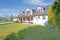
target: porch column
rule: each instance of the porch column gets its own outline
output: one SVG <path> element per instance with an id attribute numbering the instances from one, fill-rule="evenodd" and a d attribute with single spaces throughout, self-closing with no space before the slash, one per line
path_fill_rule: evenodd
<path id="1" fill-rule="evenodd" d="M 29 19 L 31 22 L 31 17 Z"/>
<path id="2" fill-rule="evenodd" d="M 22 18 L 22 23 L 23 21 L 23 16 Z"/>
<path id="3" fill-rule="evenodd" d="M 28 17 L 28 21 L 30 24 L 30 17 Z"/>
<path id="4" fill-rule="evenodd" d="M 33 24 L 33 19 L 32 18 L 34 17 L 30 17 L 30 23 Z"/>

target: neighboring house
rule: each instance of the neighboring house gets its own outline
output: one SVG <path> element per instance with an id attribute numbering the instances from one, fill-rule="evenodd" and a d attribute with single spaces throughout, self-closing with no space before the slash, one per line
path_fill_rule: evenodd
<path id="1" fill-rule="evenodd" d="M 43 25 L 48 24 L 48 17 L 46 11 L 45 13 L 46 9 L 43 7 L 39 6 L 39 7 L 35 9 L 31 9 L 29 8 L 24 11 L 21 11 L 19 15 L 19 20 L 22 20 L 23 23 L 28 23 L 32 24 Z"/>
<path id="2" fill-rule="evenodd" d="M 15 21 L 19 20 L 18 16 L 14 16 L 13 19 L 13 21 Z"/>

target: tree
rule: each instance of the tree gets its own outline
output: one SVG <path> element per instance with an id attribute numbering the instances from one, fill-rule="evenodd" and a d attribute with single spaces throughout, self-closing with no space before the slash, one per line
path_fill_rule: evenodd
<path id="1" fill-rule="evenodd" d="M 3 21 L 4 19 L 4 17 L 0 17 L 0 21 Z"/>
<path id="2" fill-rule="evenodd" d="M 56 28 L 60 29 L 60 0 L 55 0 L 49 9 L 48 14 L 48 20 L 50 25 L 54 25 Z"/>
<path id="3" fill-rule="evenodd" d="M 2 21 L 2 17 L 0 17 L 0 21 Z"/>
<path id="4" fill-rule="evenodd" d="M 11 21 L 13 21 L 13 15 L 11 15 L 10 18 Z"/>

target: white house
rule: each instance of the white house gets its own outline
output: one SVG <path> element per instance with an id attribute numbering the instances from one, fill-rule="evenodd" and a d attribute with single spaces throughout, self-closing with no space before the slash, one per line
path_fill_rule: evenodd
<path id="1" fill-rule="evenodd" d="M 15 21 L 19 20 L 18 16 L 14 16 L 13 19 L 13 21 Z"/>
<path id="2" fill-rule="evenodd" d="M 38 25 L 43 25 L 48 24 L 48 17 L 46 12 L 44 11 L 47 10 L 43 7 L 40 6 L 38 7 L 34 10 L 35 9 L 31 9 L 29 8 L 24 11 L 21 11 L 19 15 L 19 19 L 22 20 L 23 23 L 28 23 Z"/>

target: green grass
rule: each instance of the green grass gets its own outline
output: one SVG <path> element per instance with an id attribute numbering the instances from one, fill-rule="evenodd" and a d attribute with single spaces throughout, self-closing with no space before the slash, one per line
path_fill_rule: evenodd
<path id="1" fill-rule="evenodd" d="M 59 33 L 56 29 L 48 27 L 38 26 L 33 26 L 35 27 L 30 27 L 18 32 L 17 34 L 12 34 L 6 37 L 5 40 L 60 40 L 60 31 Z"/>
<path id="2" fill-rule="evenodd" d="M 17 23 L 14 23 L 10 24 L 1 24 L 0 27 L 0 40 L 1 40 L 7 36 L 8 35 L 12 33 L 16 33 L 20 30 L 24 30 L 22 29 L 26 28 L 30 26 L 26 24 L 27 25 L 23 24 Z"/>
<path id="3" fill-rule="evenodd" d="M 49 27 L 37 26 L 38 25 L 33 26 L 28 24 L 23 24 L 15 23 L 11 23 L 13 24 L 8 24 L 0 25 L 0 40 L 6 39 L 7 40 L 60 40 L 60 32 L 59 32 L 55 29 Z"/>

